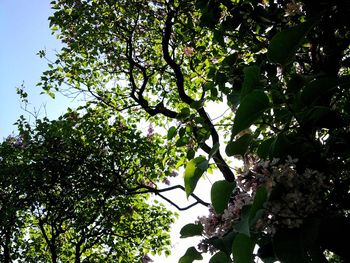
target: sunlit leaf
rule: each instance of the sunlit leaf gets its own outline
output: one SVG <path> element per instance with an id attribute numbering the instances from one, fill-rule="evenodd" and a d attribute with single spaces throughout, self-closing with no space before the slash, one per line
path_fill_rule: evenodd
<path id="1" fill-rule="evenodd" d="M 193 192 L 196 186 L 198 181 L 208 167 L 208 162 L 205 157 L 201 156 L 200 156 L 193 159 L 187 163 L 185 170 L 184 179 L 185 189 L 187 197 Z"/>
<path id="2" fill-rule="evenodd" d="M 167 139 L 170 140 L 175 137 L 177 132 L 177 128 L 173 126 L 169 128 L 167 135 Z"/>

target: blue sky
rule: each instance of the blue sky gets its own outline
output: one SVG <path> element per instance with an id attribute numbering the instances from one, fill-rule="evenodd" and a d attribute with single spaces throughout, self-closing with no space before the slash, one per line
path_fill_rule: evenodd
<path id="1" fill-rule="evenodd" d="M 54 56 L 55 50 L 59 49 L 60 43 L 50 32 L 48 18 L 51 13 L 49 4 L 51 0 L 0 0 L 0 34 L 1 38 L 0 61 L 0 141 L 17 129 L 12 124 L 17 120 L 20 115 L 28 116 L 30 115 L 21 109 L 19 97 L 16 93 L 16 87 L 19 87 L 23 82 L 29 95 L 30 110 L 38 109 L 44 105 L 49 117 L 53 118 L 63 113 L 70 104 L 74 104 L 68 99 L 58 95 L 55 101 L 45 94 L 40 95 L 41 89 L 35 85 L 40 79 L 41 74 L 47 67 L 47 62 L 36 55 L 40 49 L 45 49 L 49 55 Z M 45 114 L 45 110 L 41 110 L 41 114 Z"/>

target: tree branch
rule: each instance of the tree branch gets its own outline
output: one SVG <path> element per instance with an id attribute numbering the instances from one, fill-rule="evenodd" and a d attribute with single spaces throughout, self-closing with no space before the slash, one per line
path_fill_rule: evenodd
<path id="1" fill-rule="evenodd" d="M 191 196 L 192 197 L 197 201 L 185 207 L 181 207 L 163 195 L 162 194 L 162 193 L 177 189 L 181 189 L 181 190 L 185 191 L 185 188 L 181 185 L 177 185 L 161 189 L 157 189 L 153 187 L 142 184 L 138 185 L 140 186 L 133 188 L 135 189 L 127 189 L 127 194 L 133 194 L 131 195 L 138 194 L 153 193 L 159 196 L 167 202 L 181 211 L 187 210 L 192 207 L 198 204 L 200 204 L 206 207 L 208 207 L 210 204 L 204 201 L 196 195 L 192 193 Z M 141 190 L 140 192 L 140 189 L 147 189 L 145 190 Z"/>

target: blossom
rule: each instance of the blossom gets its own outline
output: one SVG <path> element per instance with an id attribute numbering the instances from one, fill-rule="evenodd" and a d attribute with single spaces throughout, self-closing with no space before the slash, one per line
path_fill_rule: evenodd
<path id="1" fill-rule="evenodd" d="M 174 170 L 168 175 L 171 177 L 177 177 L 178 176 L 178 172 Z"/>
<path id="2" fill-rule="evenodd" d="M 322 210 L 320 195 L 325 191 L 324 175 L 318 171 L 308 168 L 301 172 L 297 170 L 297 166 L 298 160 L 289 156 L 284 160 L 275 159 L 271 161 L 260 161 L 253 158 L 247 158 L 250 167 L 246 170 L 241 170 L 241 174 L 237 176 L 237 187 L 232 194 L 228 207 L 224 210 L 223 214 L 218 214 L 211 208 L 208 216 L 197 219 L 203 224 L 205 236 L 209 238 L 216 236 L 222 236 L 233 229 L 235 224 L 240 220 L 241 212 L 244 207 L 253 203 L 254 196 L 258 188 L 262 186 L 266 188 L 269 194 L 274 193 L 274 198 L 267 201 L 265 205 L 265 212 L 261 218 L 257 221 L 255 226 L 257 230 L 270 234 L 274 234 L 278 228 L 284 227 L 293 228 L 300 227 L 303 223 L 305 218 Z"/>
<path id="3" fill-rule="evenodd" d="M 185 55 L 185 56 L 189 57 L 193 56 L 194 52 L 194 48 L 192 47 L 184 47 L 183 51 Z"/>
<path id="4" fill-rule="evenodd" d="M 302 13 L 302 3 L 300 2 L 296 2 L 292 1 L 292 2 L 286 4 L 285 15 L 286 16 L 294 16 Z"/>
<path id="5" fill-rule="evenodd" d="M 167 184 L 165 185 L 170 185 L 170 181 L 169 178 L 165 177 L 162 181 L 162 183 Z"/>
<path id="6" fill-rule="evenodd" d="M 147 131 L 148 131 L 147 136 L 149 138 L 151 138 L 154 134 L 154 129 L 152 124 L 150 124 Z"/>

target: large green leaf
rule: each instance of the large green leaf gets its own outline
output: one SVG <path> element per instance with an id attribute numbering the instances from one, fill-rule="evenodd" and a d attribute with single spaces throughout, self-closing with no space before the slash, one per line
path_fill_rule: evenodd
<path id="1" fill-rule="evenodd" d="M 274 138 L 268 138 L 260 143 L 258 147 L 257 152 L 258 156 L 263 159 L 267 159 L 267 158 L 269 155 L 270 150 L 271 146 L 275 140 Z"/>
<path id="2" fill-rule="evenodd" d="M 226 154 L 229 156 L 239 155 L 244 156 L 244 155 L 247 151 L 250 143 L 251 143 L 252 139 L 252 137 L 250 134 L 246 134 L 242 136 L 235 141 L 232 141 L 227 144 L 226 149 Z"/>
<path id="3" fill-rule="evenodd" d="M 201 235 L 203 231 L 203 226 L 200 224 L 195 224 L 191 223 L 186 225 L 180 230 L 180 238 L 184 238 Z"/>
<path id="4" fill-rule="evenodd" d="M 343 121 L 341 117 L 337 112 L 333 111 L 328 107 L 319 106 L 315 106 L 306 111 L 305 114 L 300 117 L 302 125 L 305 127 L 311 127 L 330 128 L 334 128 L 339 127 L 343 125 Z"/>
<path id="5" fill-rule="evenodd" d="M 255 90 L 245 96 L 237 110 L 232 130 L 232 137 L 236 135 L 241 131 L 248 128 L 261 116 L 263 112 L 269 108 L 269 100 L 266 94 L 261 90 Z"/>
<path id="6" fill-rule="evenodd" d="M 255 66 L 252 66 L 244 68 L 243 73 L 244 71 L 244 80 L 242 85 L 242 89 L 240 93 L 240 98 L 241 100 L 248 94 L 253 90 L 259 88 L 260 84 L 260 69 L 258 66 L 254 65 Z"/>
<path id="7" fill-rule="evenodd" d="M 272 39 L 268 48 L 268 57 L 271 62 L 277 63 L 285 65 L 293 61 L 293 59 L 297 50 L 302 43 L 304 38 L 315 23 L 314 21 L 309 21 L 299 25 L 282 31 L 277 33 Z"/>
<path id="8" fill-rule="evenodd" d="M 196 247 L 191 247 L 189 248 L 188 248 L 185 254 L 180 258 L 178 263 L 191 263 L 195 260 L 202 260 L 203 258 L 200 252 L 199 252 L 194 248 Z"/>
<path id="9" fill-rule="evenodd" d="M 282 158 L 292 154 L 293 149 L 293 144 L 288 137 L 288 136 L 282 133 L 281 133 L 277 135 L 273 141 L 270 146 L 269 152 L 269 156 L 271 159 L 274 158 Z"/>
<path id="10" fill-rule="evenodd" d="M 259 187 L 256 192 L 252 205 L 247 205 L 243 207 L 241 212 L 240 221 L 236 223 L 235 228 L 238 232 L 247 235 L 245 236 L 250 236 L 250 227 L 254 225 L 255 225 L 256 221 L 260 218 L 264 210 L 264 205 L 267 200 L 268 196 L 268 193 L 265 187 Z"/>
<path id="11" fill-rule="evenodd" d="M 216 213 L 220 214 L 223 213 L 226 208 L 227 208 L 230 197 L 236 185 L 236 183 L 232 182 L 228 182 L 225 180 L 221 180 L 223 181 L 218 181 L 214 183 L 211 189 L 211 201 Z"/>
<path id="12" fill-rule="evenodd" d="M 175 137 L 177 132 L 177 128 L 173 126 L 171 127 L 170 127 L 167 133 L 167 139 L 170 140 L 174 137 Z"/>
<path id="13" fill-rule="evenodd" d="M 222 236 L 224 237 L 217 238 L 219 237 L 214 237 L 208 240 L 208 244 L 210 244 L 215 248 L 223 252 L 227 255 L 231 255 L 232 251 L 232 244 L 234 239 L 237 235 L 237 233 L 236 231 L 232 231 Z"/>
<path id="14" fill-rule="evenodd" d="M 231 260 L 227 255 L 226 253 L 219 251 L 221 252 L 219 252 L 212 256 L 209 262 L 210 263 L 230 263 L 231 261 Z"/>
<path id="15" fill-rule="evenodd" d="M 242 208 L 240 217 L 240 221 L 239 221 L 235 224 L 235 228 L 237 232 L 243 234 L 247 236 L 250 236 L 250 228 L 249 221 L 250 215 L 251 205 L 247 205 Z"/>
<path id="16" fill-rule="evenodd" d="M 253 262 L 253 252 L 255 244 L 252 240 L 251 238 L 246 235 L 239 233 L 235 238 L 233 242 L 232 248 L 232 252 L 233 258 L 235 263 L 249 263 Z"/>
<path id="17" fill-rule="evenodd" d="M 200 156 L 193 159 L 186 164 L 184 179 L 185 189 L 187 197 L 193 192 L 196 186 L 198 181 L 208 167 L 208 162 L 205 157 L 201 156 Z"/>
<path id="18" fill-rule="evenodd" d="M 302 102 L 307 106 L 315 102 L 321 97 L 338 87 L 338 82 L 336 78 L 323 77 L 312 81 L 307 84 L 303 89 L 300 95 Z"/>

